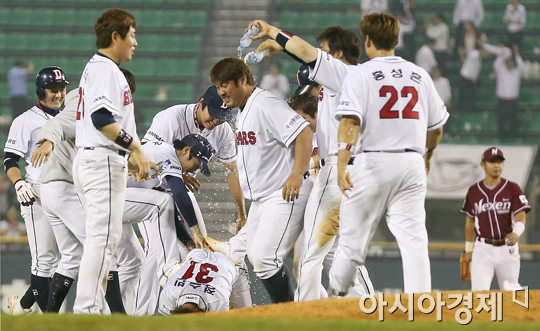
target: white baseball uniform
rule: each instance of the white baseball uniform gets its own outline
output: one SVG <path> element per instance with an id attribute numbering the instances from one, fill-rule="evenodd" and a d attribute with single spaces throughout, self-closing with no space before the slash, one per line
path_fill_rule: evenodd
<path id="1" fill-rule="evenodd" d="M 249 97 L 242 111 L 238 114 L 236 122 L 238 153 L 238 163 L 240 184 L 246 198 L 252 200 L 247 222 L 248 256 L 254 268 L 255 273 L 262 279 L 270 278 L 282 268 L 283 260 L 292 248 L 302 229 L 303 217 L 307 200 L 314 181 L 309 177 L 305 179 L 299 191 L 299 198 L 291 202 L 285 201 L 282 196 L 283 185 L 292 172 L 295 156 L 294 143 L 296 138 L 308 123 L 288 106 L 285 101 L 266 91 L 256 87 Z"/>
<path id="2" fill-rule="evenodd" d="M 305 233 L 304 242 L 305 251 L 300 260 L 298 285 L 295 295 L 295 301 L 315 300 L 327 297 L 327 292 L 322 285 L 322 268 L 329 270 L 333 260 L 332 258 L 337 244 L 336 237 L 339 226 L 339 210 L 343 196 L 337 183 L 337 133 L 340 122 L 335 117 L 339 96 L 345 76 L 353 66 L 348 65 L 318 48 L 317 59 L 313 70 L 310 70 L 309 78 L 322 85 L 319 96 L 316 130 L 315 135 L 317 139 L 318 153 L 321 160 L 321 167 L 308 201 L 304 219 L 304 229 Z M 359 296 L 370 293 L 374 293 L 367 269 L 362 264 L 355 279 L 354 291 L 349 294 Z"/>
<path id="3" fill-rule="evenodd" d="M 127 161 L 125 157 L 127 150 L 105 137 L 93 124 L 91 115 L 100 109 L 104 108 L 111 113 L 118 124 L 139 144 L 139 138 L 137 137 L 133 103 L 128 82 L 116 63 L 107 57 L 98 53 L 91 58 L 84 69 L 79 86 L 81 97 L 77 111 L 76 144 L 79 150 L 74 163 L 73 173 L 76 190 L 83 204 L 87 216 L 86 229 L 87 236 L 84 248 L 74 309 L 74 313 L 95 314 L 103 313 L 105 306 L 105 290 L 106 282 L 103 281 L 109 270 L 112 256 L 116 254 L 116 249 L 122 233 L 122 215 L 124 208 L 127 174 Z"/>
<path id="4" fill-rule="evenodd" d="M 382 216 L 386 214 L 389 229 L 397 239 L 403 261 L 404 289 L 406 293 L 431 292 L 431 279 L 424 205 L 426 189 L 426 174 L 423 156 L 426 146 L 426 131 L 440 128 L 447 120 L 449 115 L 428 74 L 425 70 L 399 57 L 389 56 L 375 58 L 361 65 L 351 69 L 344 82 L 336 114 L 337 120 L 346 115 L 357 116 L 360 120 L 360 131 L 354 154 L 355 158 L 350 174 L 353 185 L 348 198 L 343 198 L 340 214 L 340 239 L 330 274 L 330 285 L 337 292 L 347 292 L 352 283 L 356 266 L 364 264 L 369 243 Z"/>
<path id="5" fill-rule="evenodd" d="M 37 147 L 35 146 L 37 132 L 53 116 L 37 106 L 34 106 L 14 119 L 11 125 L 4 150 L 5 153 L 12 153 L 19 156 L 24 159 L 26 164 L 25 168 L 26 172 L 25 178 L 26 182 L 30 184 L 38 195 L 35 202 L 29 206 L 21 206 L 21 214 L 25 222 L 32 261 L 31 266 L 31 273 L 36 276 L 43 277 L 51 277 L 54 273 L 59 261 L 59 254 L 51 225 L 44 212 L 42 207 L 40 198 L 41 194 L 40 185 L 38 178 L 42 167 L 34 168 L 31 163 L 31 156 Z"/>

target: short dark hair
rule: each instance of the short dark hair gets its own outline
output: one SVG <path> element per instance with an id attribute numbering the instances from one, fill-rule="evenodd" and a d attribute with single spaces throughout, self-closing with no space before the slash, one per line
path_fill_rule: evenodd
<path id="1" fill-rule="evenodd" d="M 212 82 L 217 85 L 226 82 L 230 81 L 234 81 L 237 87 L 240 80 L 246 75 L 247 80 L 247 84 L 253 86 L 255 85 L 254 81 L 253 76 L 247 65 L 241 60 L 236 58 L 225 58 L 216 63 L 212 69 L 210 74 Z"/>
<path id="2" fill-rule="evenodd" d="M 369 37 L 376 49 L 391 50 L 397 45 L 399 30 L 400 29 L 398 20 L 392 15 L 387 13 L 373 13 L 365 16 L 360 24 L 360 29 L 362 34 Z"/>
<path id="3" fill-rule="evenodd" d="M 314 119 L 316 118 L 317 107 L 318 101 L 316 97 L 312 96 L 308 93 L 305 93 L 301 95 L 293 95 L 289 102 L 289 106 L 296 111 L 297 110 L 301 110 L 310 116 Z"/>
<path id="4" fill-rule="evenodd" d="M 136 90 L 136 82 L 133 73 L 128 70 L 124 68 L 120 67 L 120 69 L 124 75 L 128 83 L 131 93 L 132 94 L 134 94 Z"/>
<path id="5" fill-rule="evenodd" d="M 361 43 L 356 34 L 351 31 L 339 26 L 331 26 L 318 36 L 316 40 L 319 42 L 326 41 L 328 42 L 328 46 L 331 54 L 342 51 L 346 61 L 352 64 L 358 64 L 361 53 Z"/>
<path id="6" fill-rule="evenodd" d="M 194 303 L 192 303 L 188 302 L 181 306 L 177 306 L 171 313 L 172 314 L 181 314 L 198 313 L 202 313 L 203 311 Z M 190 304 L 191 308 L 184 307 L 185 304 Z"/>
<path id="7" fill-rule="evenodd" d="M 122 38 L 124 40 L 131 27 L 136 28 L 136 22 L 133 16 L 124 10 L 117 8 L 111 8 L 104 13 L 95 23 L 96 45 L 98 49 L 107 48 L 111 45 L 112 41 L 111 35 L 115 30 Z"/>

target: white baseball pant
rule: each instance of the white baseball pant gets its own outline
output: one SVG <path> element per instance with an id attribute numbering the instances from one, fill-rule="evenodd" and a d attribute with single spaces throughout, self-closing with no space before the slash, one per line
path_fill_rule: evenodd
<path id="1" fill-rule="evenodd" d="M 125 310 L 128 315 L 133 315 L 137 287 L 141 276 L 144 265 L 144 258 L 145 260 L 143 249 L 135 232 L 131 223 L 124 223 L 122 229 L 122 236 L 117 249 L 119 283 Z M 128 208 L 129 203 L 127 201 L 124 208 Z"/>
<path id="2" fill-rule="evenodd" d="M 473 291 L 489 291 L 490 289 L 494 274 L 496 273 L 499 289 L 504 289 L 504 282 L 505 280 L 513 284 L 518 283 L 520 271 L 520 260 L 519 247 L 517 243 L 513 246 L 502 245 L 498 247 L 476 240 L 473 250 L 471 264 L 471 286 Z"/>
<path id="3" fill-rule="evenodd" d="M 385 214 L 389 229 L 396 238 L 402 258 L 405 293 L 414 293 L 431 292 L 431 279 L 427 231 L 425 225 L 425 214 L 424 205 L 426 190 L 426 176 L 424 159 L 421 154 L 414 152 L 392 153 L 372 152 L 357 155 L 350 173 L 354 187 L 349 191 L 349 198 L 343 198 L 340 215 L 340 239 L 333 264 L 330 270 L 330 286 L 336 291 L 347 292 L 352 285 L 357 266 L 365 263 L 368 247 L 380 220 Z"/>
<path id="4" fill-rule="evenodd" d="M 51 225 L 42 207 L 40 198 L 36 197 L 36 201 L 31 206 L 20 206 L 21 210 L 21 214 L 25 222 L 27 232 L 27 236 L 31 255 L 31 274 L 41 277 L 52 277 L 56 269 L 59 262 L 60 256 Z M 40 185 L 34 185 L 34 190 L 41 196 Z"/>
<path id="5" fill-rule="evenodd" d="M 299 198 L 292 202 L 288 202 L 283 199 L 282 193 L 282 189 L 277 190 L 269 196 L 257 201 L 253 201 L 249 211 L 247 225 L 247 254 L 250 261 L 254 268 L 254 272 L 262 279 L 267 279 L 274 275 L 282 268 L 284 260 L 294 245 L 303 228 L 303 219 L 306 206 L 309 195 L 313 186 L 313 179 L 310 177 L 304 180 L 299 192 Z"/>
<path id="6" fill-rule="evenodd" d="M 307 204 L 304 220 L 304 251 L 300 259 L 298 285 L 295 295 L 295 301 L 301 301 L 316 300 L 328 297 L 328 293 L 322 285 L 322 269 L 330 270 L 338 240 L 336 240 L 339 227 L 339 212 L 343 196 L 337 183 L 337 156 L 330 156 L 325 159 L 325 163 L 316 179 Z M 350 296 L 359 296 L 375 293 L 366 267 L 362 264 L 358 269 L 354 278 L 354 286 L 350 292 Z"/>
<path id="7" fill-rule="evenodd" d="M 107 306 L 105 301 L 106 279 L 110 269 L 112 257 L 116 254 L 117 245 L 120 240 L 122 231 L 122 216 L 124 208 L 127 176 L 127 160 L 116 151 L 108 148 L 97 147 L 92 150 L 79 149 L 73 165 L 74 184 L 87 216 L 86 227 L 86 237 L 79 275 L 79 280 L 74 308 L 74 314 L 102 314 Z"/>
<path id="8" fill-rule="evenodd" d="M 56 272 L 64 276 L 74 279 L 77 277 L 81 260 L 83 253 L 83 245 L 86 236 L 85 229 L 86 216 L 73 184 L 65 181 L 52 181 L 41 185 L 42 201 L 43 208 L 50 222 L 60 252 L 61 258 Z"/>

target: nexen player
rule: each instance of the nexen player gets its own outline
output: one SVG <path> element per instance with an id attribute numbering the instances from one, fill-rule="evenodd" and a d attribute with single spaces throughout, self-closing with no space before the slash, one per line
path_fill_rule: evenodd
<path id="1" fill-rule="evenodd" d="M 531 208 L 519 185 L 501 177 L 505 158 L 502 151 L 496 147 L 490 147 L 483 153 L 481 164 L 485 171 L 486 178 L 471 186 L 468 191 L 461 212 L 467 215 L 465 231 L 466 240 L 464 260 L 471 263 L 471 283 L 473 291 L 489 291 L 494 274 L 496 274 L 500 289 L 509 290 L 504 287 L 505 282 L 512 284 L 518 283 L 520 271 L 520 260 L 518 240 L 525 229 L 526 214 Z"/>
<path id="2" fill-rule="evenodd" d="M 338 26 L 328 27 L 317 39 L 320 43 L 320 49 L 315 48 L 302 39 L 268 24 L 258 19 L 250 24 L 262 27 L 255 39 L 269 37 L 276 40 L 264 41 L 257 50 L 271 49 L 270 57 L 283 49 L 304 64 L 296 75 L 299 81 L 306 84 L 297 89 L 296 94 L 304 94 L 311 86 L 305 82 L 320 83 L 318 108 L 315 135 L 317 139 L 318 155 L 320 159 L 321 169 L 309 198 L 304 221 L 305 240 L 304 238 L 305 252 L 300 258 L 300 270 L 297 290 L 295 299 L 299 301 L 315 300 L 327 297 L 327 292 L 322 286 L 322 272 L 323 264 L 327 271 L 332 264 L 334 252 L 337 244 L 336 237 L 339 227 L 339 210 L 342 198 L 342 194 L 337 183 L 337 134 L 339 121 L 334 117 L 343 81 L 350 69 L 357 65 L 360 57 L 360 42 L 353 32 Z M 355 279 L 356 283 L 350 294 L 354 296 L 361 296 L 374 291 L 366 267 L 361 266 Z"/>
<path id="3" fill-rule="evenodd" d="M 248 256 L 258 277 L 260 277 L 273 302 L 293 301 L 294 295 L 288 272 L 282 261 L 292 248 L 302 229 L 302 222 L 306 204 L 313 182 L 307 171 L 311 154 L 312 131 L 305 120 L 288 106 L 285 101 L 267 91 L 255 87 L 253 77 L 246 64 L 239 59 L 227 58 L 218 62 L 211 70 L 211 80 L 216 85 L 219 94 L 228 107 L 240 107 L 241 111 L 236 121 L 240 183 L 246 198 L 253 201 L 250 208 L 247 225 Z"/>
<path id="4" fill-rule="evenodd" d="M 394 55 L 394 47 L 398 41 L 399 24 L 396 18 L 389 14 L 371 14 L 365 16 L 361 24 L 361 31 L 365 38 L 365 50 L 371 60 L 350 70 L 344 81 L 336 115 L 340 122 L 338 133 L 338 182 L 342 192 L 348 197 L 343 199 L 340 214 L 340 239 L 330 274 L 330 284 L 336 295 L 345 295 L 351 286 L 356 267 L 364 264 L 369 243 L 382 216 L 386 215 L 388 227 L 397 240 L 402 258 L 404 279 L 404 290 L 408 293 L 431 292 L 431 279 L 424 205 L 426 190 L 426 173 L 433 150 L 438 144 L 442 136 L 442 127 L 449 115 L 428 73 L 423 69 Z M 347 166 L 352 154 L 356 157 L 349 175 Z"/>
<path id="5" fill-rule="evenodd" d="M 198 134 L 205 137 L 216 150 L 216 159 L 222 163 L 225 170 L 230 191 L 235 200 L 238 214 L 237 225 L 237 232 L 246 223 L 245 199 L 239 183 L 237 161 L 236 142 L 234 134 L 227 120 L 232 120 L 232 113 L 230 108 L 225 105 L 217 93 L 216 86 L 211 86 L 206 91 L 197 104 L 177 105 L 168 108 L 156 114 L 150 127 L 143 138 L 143 144 L 147 141 L 162 141 L 172 144 L 174 140 L 181 139 L 189 134 Z M 189 194 L 199 215 L 200 213 L 193 191 L 199 190 L 200 184 L 196 178 L 186 173 L 184 177 L 184 182 L 191 192 Z M 203 235 L 207 232 L 202 227 Z"/>
<path id="6" fill-rule="evenodd" d="M 74 309 L 75 314 L 101 314 L 105 309 L 105 300 L 106 276 L 109 271 L 112 256 L 116 254 L 116 249 L 122 233 L 122 216 L 125 198 L 128 162 L 125 157 L 127 153 L 131 153 L 129 160 L 137 168 L 135 172 L 138 180 L 145 180 L 150 172 L 150 166 L 143 152 L 136 133 L 133 104 L 128 82 L 118 67 L 119 63 L 130 61 L 137 42 L 135 38 L 135 20 L 132 15 L 122 10 L 113 8 L 104 13 L 95 24 L 98 52 L 90 59 L 83 72 L 79 86 L 81 96 L 77 112 L 76 141 L 79 151 L 73 165 L 74 182 L 87 216 L 86 229 L 86 240 L 81 265 Z"/>
<path id="7" fill-rule="evenodd" d="M 31 166 L 31 156 L 35 149 L 36 136 L 40 128 L 51 118 L 57 115 L 66 95 L 66 87 L 68 83 L 61 68 L 57 67 L 48 67 L 41 70 L 36 76 L 36 90 L 39 101 L 36 105 L 13 120 L 4 149 L 5 154 L 4 169 L 8 177 L 15 186 L 18 200 L 21 204 L 21 213 L 25 222 L 32 261 L 31 270 L 31 283 L 29 289 L 23 297 L 9 297 L 10 314 L 21 314 L 28 311 L 36 300 L 42 312 L 46 310 L 49 293 L 49 283 L 58 263 L 59 255 L 51 225 L 41 206 L 39 176 L 42 168 Z M 18 163 L 21 157 L 26 161 L 26 172 L 25 179 L 22 178 Z M 60 265 L 61 269 L 66 265 Z"/>

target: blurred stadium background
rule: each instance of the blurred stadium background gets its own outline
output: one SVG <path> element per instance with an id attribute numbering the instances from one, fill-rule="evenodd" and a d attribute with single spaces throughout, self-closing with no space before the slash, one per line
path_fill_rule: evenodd
<path id="1" fill-rule="evenodd" d="M 117 7 L 127 10 L 136 18 L 138 46 L 132 61 L 121 65 L 133 72 L 137 81 L 137 92 L 133 95 L 139 135 L 142 136 L 156 113 L 174 104 L 195 102 L 210 84 L 209 71 L 220 58 L 237 56 L 236 48 L 247 24 L 253 19 L 262 19 L 299 35 L 317 47 L 316 36 L 329 26 L 340 25 L 359 34 L 358 24 L 361 18 L 360 0 L 118 0 L 114 1 L 96 0 L 0 0 L 0 144 L 4 146 L 11 121 L 10 100 L 7 75 L 17 59 L 32 63 L 36 66 L 27 79 L 28 99 L 32 105 L 34 94 L 34 76 L 41 68 L 51 65 L 62 66 L 71 84 L 70 89 L 76 87 L 85 64 L 95 51 L 94 21 L 108 8 Z M 495 81 L 489 78 L 492 68 L 493 58 L 483 61 L 477 89 L 477 111 L 465 112 L 452 108 L 442 144 L 472 146 L 535 146 L 540 142 L 540 78 L 525 79 L 521 81 L 519 124 L 512 138 L 503 142 L 498 133 L 496 107 Z M 464 238 L 464 216 L 459 213 L 463 198 L 447 198 L 443 197 L 426 199 L 427 223 L 431 243 L 437 243 L 431 251 L 434 262 L 442 276 L 448 276 L 448 288 L 467 288 L 466 283 L 460 281 L 457 260 L 461 252 Z M 205 217 L 210 236 L 225 239 L 232 235 L 226 230 L 236 217 L 235 208 L 220 165 L 213 164 L 213 177 L 206 178 L 199 196 L 199 203 Z M 524 178 L 523 188 L 533 209 L 527 216 L 527 227 L 520 244 L 540 244 L 540 159 L 531 147 L 532 159 L 521 167 Z M 456 33 L 451 17 L 457 0 L 409 0 L 416 25 L 414 32 L 406 36 L 406 46 L 412 56 L 425 42 L 424 17 L 443 12 L 452 37 Z M 2 248 L 2 285 L 11 282 L 13 278 L 28 278 L 29 255 L 26 244 L 4 244 Z M 477 30 L 486 34 L 488 43 L 494 44 L 508 33 L 502 19 L 508 0 L 483 0 L 485 19 Z M 536 0 L 521 0 L 527 9 L 527 22 L 521 56 L 533 64 L 540 59 L 532 50 L 540 45 L 540 2 Z M 400 269 L 399 253 L 385 224 L 381 222 L 371 254 L 373 263 L 385 265 L 389 274 Z M 461 63 L 458 56 L 448 54 L 446 75 L 452 86 L 452 105 L 458 102 Z M 0 215 L 4 221 L 9 207 L 18 206 L 12 186 L 2 173 Z M 297 88 L 295 77 L 299 64 L 281 53 L 272 60 L 280 63 L 292 86 L 289 95 Z M 525 267 L 528 262 L 538 275 L 538 246 L 531 246 L 529 250 L 521 252 Z M 257 81 L 267 72 L 271 61 L 265 59 L 261 64 L 250 65 Z M 376 290 L 401 286 L 401 272 L 394 279 L 376 286 Z M 6 269 L 24 270 L 16 275 L 14 270 L 8 276 Z M 376 267 L 371 268 L 377 277 L 388 272 L 377 273 Z M 517 159 L 512 161 L 525 164 L 526 160 Z M 480 154 L 471 157 L 479 161 Z"/>

